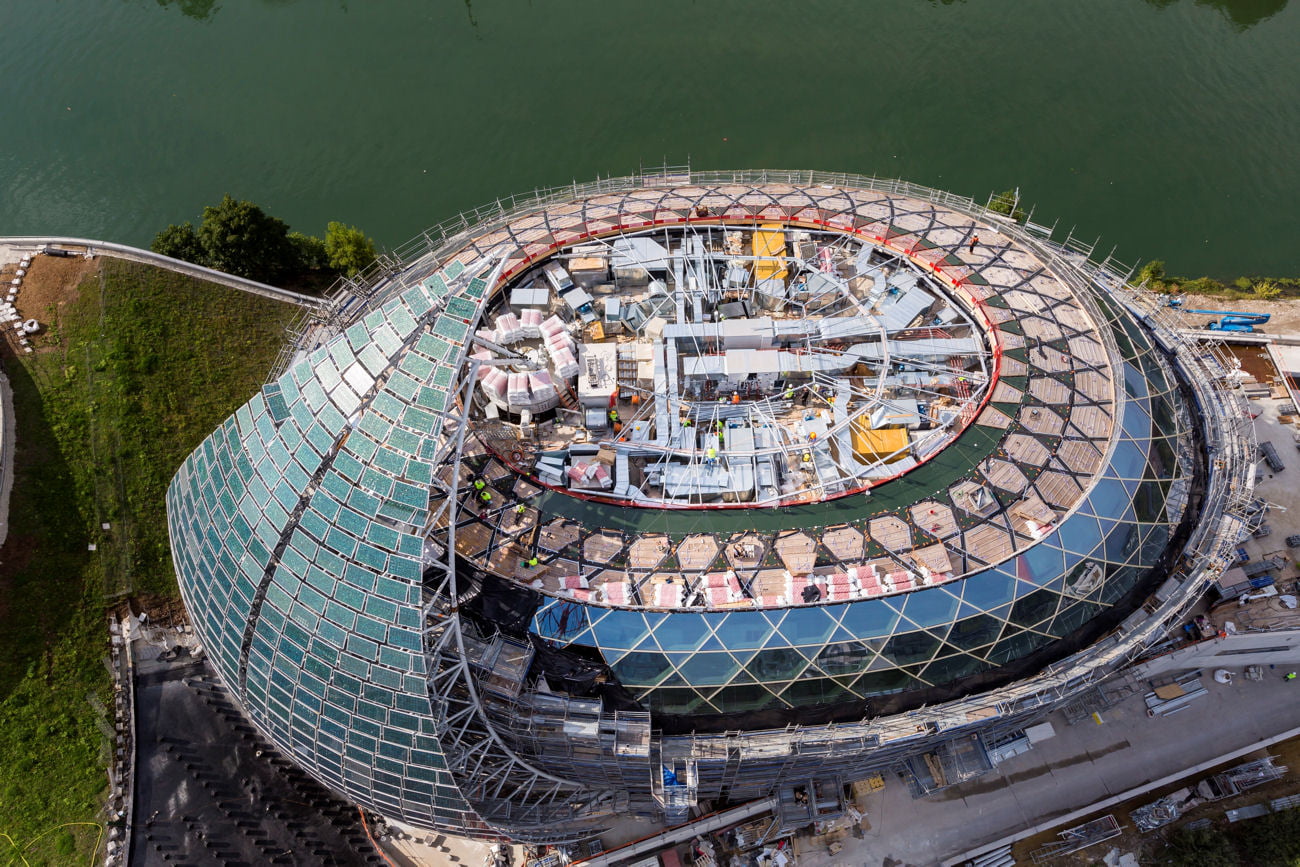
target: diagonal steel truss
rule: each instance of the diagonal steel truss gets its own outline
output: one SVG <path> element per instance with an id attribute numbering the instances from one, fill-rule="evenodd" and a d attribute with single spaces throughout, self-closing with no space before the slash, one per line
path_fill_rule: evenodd
<path id="1" fill-rule="evenodd" d="M 459 469 L 469 423 L 466 412 L 479 367 L 477 360 L 468 361 L 457 398 L 444 413 L 440 449 L 433 462 L 437 469 L 432 487 L 430 519 L 426 527 L 425 592 L 423 639 L 428 661 L 428 685 L 438 738 L 449 770 L 465 798 L 486 825 L 516 840 L 555 842 L 589 836 L 588 826 L 609 818 L 615 812 L 616 792 L 593 790 L 587 784 L 546 773 L 515 752 L 498 731 L 479 688 L 478 675 L 466 653 L 459 606 L 474 595 L 475 587 L 459 587 L 456 571 L 456 527 L 460 510 Z"/>

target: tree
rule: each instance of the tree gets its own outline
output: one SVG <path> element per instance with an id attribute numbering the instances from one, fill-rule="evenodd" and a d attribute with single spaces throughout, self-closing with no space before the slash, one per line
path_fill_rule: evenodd
<path id="1" fill-rule="evenodd" d="M 155 237 L 151 245 L 152 252 L 201 265 L 206 265 L 206 257 L 197 233 L 191 223 L 174 224 L 159 232 Z"/>
<path id="2" fill-rule="evenodd" d="M 227 194 L 218 205 L 206 207 L 197 234 L 207 260 L 207 266 L 229 273 L 269 283 L 295 268 L 297 251 L 288 237 L 288 224 L 268 215 L 259 206 L 247 201 L 237 201 Z"/>
<path id="3" fill-rule="evenodd" d="M 1174 832 L 1170 837 L 1164 854 L 1163 863 L 1179 867 L 1237 867 L 1242 861 L 1232 843 L 1227 837 L 1212 829 L 1207 828 L 1194 830 L 1182 829 Z"/>
<path id="4" fill-rule="evenodd" d="M 1017 222 L 1024 222 L 1027 218 L 1028 214 L 1018 206 L 1020 197 L 1018 188 L 1006 190 L 992 197 L 988 206 L 990 210 L 1009 216 Z"/>
<path id="5" fill-rule="evenodd" d="M 1275 281 L 1263 280 L 1253 284 L 1252 290 L 1257 297 L 1263 300 L 1271 300 L 1276 298 L 1281 295 L 1282 289 Z"/>
<path id="6" fill-rule="evenodd" d="M 374 242 L 357 228 L 346 226 L 340 222 L 330 221 L 327 226 L 325 244 L 330 266 L 349 276 L 353 276 L 374 262 L 376 258 Z"/>
<path id="7" fill-rule="evenodd" d="M 295 250 L 296 267 L 302 270 L 319 270 L 329 266 L 329 256 L 324 241 L 319 238 L 294 231 L 288 233 L 288 238 Z"/>
<path id="8" fill-rule="evenodd" d="M 1300 864 L 1300 810 L 1289 809 L 1245 822 L 1230 832 L 1237 849 L 1245 856 L 1244 863 L 1270 867 L 1295 867 Z"/>
<path id="9" fill-rule="evenodd" d="M 1159 291 L 1165 288 L 1165 262 L 1161 260 L 1151 260 L 1143 265 L 1138 272 L 1136 282 L 1140 285 L 1145 284 L 1154 291 Z"/>

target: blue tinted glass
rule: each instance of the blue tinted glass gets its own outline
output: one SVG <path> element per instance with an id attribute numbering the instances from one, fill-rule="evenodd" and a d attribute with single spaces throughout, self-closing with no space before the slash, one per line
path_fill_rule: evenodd
<path id="1" fill-rule="evenodd" d="M 723 646 L 731 650 L 756 649 L 766 645 L 775 630 L 769 620 L 757 611 L 748 612 L 738 611 L 723 616 L 715 625 L 716 633 Z M 703 615 L 711 618 L 716 615 Z"/>
<path id="2" fill-rule="evenodd" d="M 1124 562 L 1138 547 L 1137 524 L 1103 522 L 1103 526 L 1108 525 L 1104 549 L 1106 559 L 1116 562 Z"/>
<path id="3" fill-rule="evenodd" d="M 963 600 L 981 610 L 988 610 L 1011 601 L 1014 597 L 1014 580 L 1005 573 L 991 569 L 969 577 L 962 582 Z"/>
<path id="4" fill-rule="evenodd" d="M 1142 478 L 1146 464 L 1146 456 L 1143 449 L 1133 442 L 1127 441 L 1122 441 L 1117 444 L 1112 460 L 1111 465 L 1114 474 L 1124 479 Z"/>
<path id="5" fill-rule="evenodd" d="M 904 614 L 908 619 L 919 626 L 932 626 L 951 621 L 956 612 L 958 604 L 958 599 L 942 588 L 933 588 L 919 591 L 908 594 Z"/>
<path id="6" fill-rule="evenodd" d="M 593 625 L 592 630 L 602 648 L 623 649 L 635 647 L 648 631 L 646 623 L 641 613 L 633 611 L 614 610 L 609 612 Z"/>
<path id="7" fill-rule="evenodd" d="M 1097 547 L 1101 541 L 1101 529 L 1095 517 L 1079 512 L 1061 525 L 1061 529 L 1056 536 L 1061 539 L 1061 546 L 1078 554 L 1087 554 Z"/>
<path id="8" fill-rule="evenodd" d="M 1039 544 L 1016 558 L 1014 567 L 1017 578 L 1042 586 L 1052 579 L 1061 575 L 1064 570 L 1064 562 L 1062 552 L 1053 545 Z"/>
<path id="9" fill-rule="evenodd" d="M 1098 480 L 1095 487 L 1088 497 L 1088 503 L 1092 513 L 1099 516 L 1116 517 L 1123 514 L 1130 503 L 1129 495 L 1121 483 L 1113 478 L 1104 477 Z"/>
<path id="10" fill-rule="evenodd" d="M 665 651 L 693 650 L 699 647 L 710 634 L 703 619 L 698 614 L 678 613 L 669 616 L 655 628 L 654 633 L 660 647 Z"/>
<path id="11" fill-rule="evenodd" d="M 808 664 L 807 659 L 795 649 L 766 649 L 756 654 L 746 667 L 749 672 L 760 682 L 781 681 L 790 680 L 798 676 Z"/>
<path id="12" fill-rule="evenodd" d="M 558 600 L 550 600 L 534 616 L 532 631 L 543 637 L 563 641 L 570 640 L 588 626 L 587 607 L 575 603 Z"/>
<path id="13" fill-rule="evenodd" d="M 1133 398 L 1145 398 L 1148 393 L 1146 378 L 1142 371 L 1132 363 L 1126 362 L 1123 366 L 1124 384 L 1126 393 Z"/>
<path id="14" fill-rule="evenodd" d="M 679 666 L 679 671 L 689 684 L 698 685 L 724 685 L 730 682 L 732 677 L 740 670 L 740 664 L 731 655 L 724 653 L 697 653 Z"/>
<path id="15" fill-rule="evenodd" d="M 822 644 L 834 629 L 836 624 L 827 611 L 820 608 L 791 609 L 780 623 L 780 631 L 792 645 Z"/>
<path id="16" fill-rule="evenodd" d="M 842 642 L 828 645 L 822 649 L 816 658 L 817 665 L 827 674 L 839 675 L 863 671 L 877 655 L 873 650 L 858 642 Z"/>
<path id="17" fill-rule="evenodd" d="M 897 611 L 881 600 L 869 600 L 850 604 L 847 608 L 841 621 L 844 628 L 856 637 L 863 638 L 886 636 L 892 633 L 899 617 Z"/>
<path id="18" fill-rule="evenodd" d="M 663 653 L 634 652 L 626 655 L 612 666 L 615 674 L 623 685 L 647 686 L 655 685 L 671 672 L 671 665 Z"/>
<path id="19" fill-rule="evenodd" d="M 1146 401 L 1142 400 L 1129 399 L 1125 405 L 1123 417 L 1123 429 L 1125 435 L 1137 440 L 1148 439 L 1151 435 L 1151 422 L 1145 407 Z"/>

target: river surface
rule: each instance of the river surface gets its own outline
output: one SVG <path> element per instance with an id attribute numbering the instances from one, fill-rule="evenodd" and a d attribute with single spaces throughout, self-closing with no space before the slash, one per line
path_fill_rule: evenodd
<path id="1" fill-rule="evenodd" d="M 810 168 L 899 177 L 977 197 L 1018 185 L 1039 222 L 1075 229 L 1127 261 L 1162 257 L 1176 273 L 1300 275 L 1300 3 L 1286 0 L 888 0 L 628 2 L 373 0 L 6 0 L 0 4 L 0 234 L 68 233 L 144 245 L 167 223 L 191 220 L 224 193 L 254 200 L 301 231 L 320 234 L 331 218 L 357 225 L 389 247 L 442 219 L 502 195 L 668 163 L 703 168 Z"/>

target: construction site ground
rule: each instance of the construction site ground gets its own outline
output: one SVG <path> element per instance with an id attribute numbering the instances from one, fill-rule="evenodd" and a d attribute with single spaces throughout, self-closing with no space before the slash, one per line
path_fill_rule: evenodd
<path id="1" fill-rule="evenodd" d="M 1161 787 L 1112 807 L 1024 839 L 1013 845 L 1012 852 L 1017 864 L 1031 864 L 1033 852 L 1059 839 L 1059 832 L 1107 815 L 1113 815 L 1123 831 L 1121 836 L 1102 842 L 1073 854 L 1057 857 L 1046 862 L 1054 867 L 1084 867 L 1095 864 L 1110 850 L 1136 855 L 1144 864 L 1159 855 L 1169 834 L 1191 822 L 1208 818 L 1219 830 L 1229 826 L 1224 811 L 1255 804 L 1264 804 L 1273 799 L 1300 793 L 1300 738 L 1293 738 L 1257 752 Z M 1178 820 L 1151 832 L 1139 832 L 1128 813 L 1184 786 L 1266 755 L 1275 756 L 1275 764 L 1287 767 L 1289 771 L 1281 778 L 1224 800 L 1205 803 L 1184 812 Z"/>
<path id="2" fill-rule="evenodd" d="M 1182 309 L 1195 309 L 1233 311 L 1270 314 L 1270 321 L 1256 330 L 1275 335 L 1291 335 L 1300 334 L 1300 301 L 1288 300 L 1265 300 L 1238 298 L 1225 298 L 1201 295 L 1187 294 L 1182 296 Z M 1207 314 L 1196 314 L 1188 313 L 1183 316 L 1183 327 L 1198 330 L 1217 317 Z"/>
<path id="3" fill-rule="evenodd" d="M 800 867 L 845 867 L 876 864 L 903 867 L 934 864 L 1021 833 L 1034 835 L 1016 846 L 1017 863 L 1032 863 L 1027 853 L 1056 838 L 1057 831 L 1112 812 L 1127 829 L 1124 837 L 1082 851 L 1083 863 L 1096 863 L 1109 850 L 1141 842 L 1125 812 L 1183 785 L 1181 781 L 1088 816 L 1070 815 L 1104 800 L 1252 746 L 1283 733 L 1300 734 L 1294 710 L 1300 700 L 1300 686 L 1283 681 L 1284 670 L 1265 667 L 1264 679 L 1255 683 L 1238 676 L 1232 684 L 1217 684 L 1207 671 L 1202 679 L 1208 693 L 1172 716 L 1148 718 L 1142 696 L 1150 684 L 1134 678 L 1129 697 L 1101 712 L 1102 724 L 1087 720 L 1069 726 L 1060 710 L 1049 717 L 1057 734 L 1027 752 L 998 765 L 988 774 L 925 799 L 913 800 L 902 780 L 890 777 L 885 788 L 865 799 L 868 829 L 861 838 L 849 834 L 837 854 L 810 846 L 800 851 Z M 1258 494 L 1272 505 L 1265 519 L 1272 533 L 1242 543 L 1251 559 L 1280 555 L 1287 563 L 1277 576 L 1278 586 L 1287 587 L 1297 581 L 1299 549 L 1286 549 L 1285 536 L 1300 532 L 1300 454 L 1292 437 L 1296 425 L 1280 421 L 1279 411 L 1292 401 L 1288 395 L 1254 399 L 1257 438 L 1273 443 L 1286 467 L 1274 474 L 1261 461 Z M 1282 780 L 1245 794 L 1243 803 L 1252 803 L 1300 790 L 1300 746 L 1293 739 L 1269 751 L 1291 769 Z M 1069 814 L 1070 820 L 1040 834 L 1035 828 Z M 1265 364 L 1250 363 L 1246 367 L 1258 369 L 1263 381 L 1270 370 Z M 1222 819 L 1222 804 L 1209 806 L 1208 812 Z M 1189 781 L 1211 774 L 1208 769 L 1186 776 Z M 1228 767 L 1248 761 L 1250 756 L 1225 762 Z M 1192 812 L 1191 819 L 1207 814 L 1203 808 Z M 1245 660 L 1229 666 L 1240 673 Z"/>

